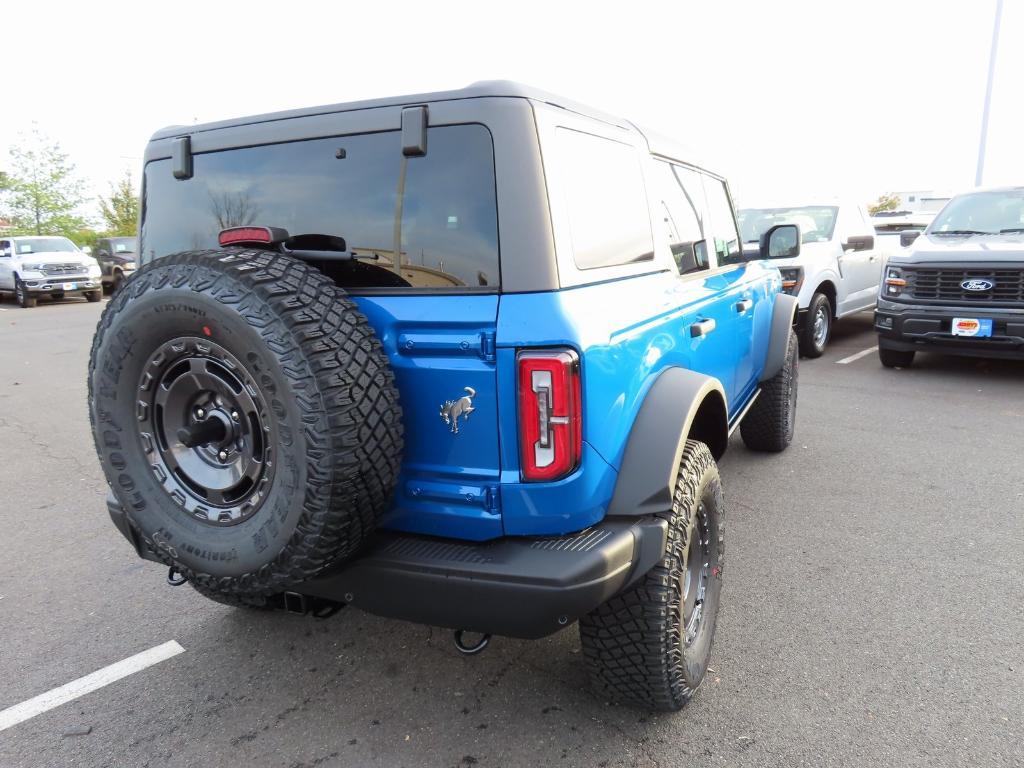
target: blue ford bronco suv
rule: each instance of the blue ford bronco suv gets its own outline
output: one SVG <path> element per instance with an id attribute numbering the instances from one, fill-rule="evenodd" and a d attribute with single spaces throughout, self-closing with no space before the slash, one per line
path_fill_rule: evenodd
<path id="1" fill-rule="evenodd" d="M 511 83 L 492 82 L 448 92 L 306 109 L 159 131 L 146 148 L 139 266 L 105 309 L 93 343 L 89 370 L 90 414 L 113 521 L 141 557 L 169 566 L 168 579 L 225 604 L 326 614 L 346 603 L 380 615 L 449 627 L 463 653 L 480 651 L 491 633 L 538 639 L 579 621 L 583 652 L 600 695 L 651 709 L 679 710 L 699 687 L 708 664 L 722 584 L 724 500 L 717 465 L 735 428 L 754 450 L 781 451 L 792 440 L 797 394 L 796 298 L 782 294 L 780 273 L 760 258 L 744 259 L 727 184 L 671 144 L 611 115 Z M 790 256 L 800 243 L 796 226 L 782 225 L 764 234 L 762 256 Z"/>

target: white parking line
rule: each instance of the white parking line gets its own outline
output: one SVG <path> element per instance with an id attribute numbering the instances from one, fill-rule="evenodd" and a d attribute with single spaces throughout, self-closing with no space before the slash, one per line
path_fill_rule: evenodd
<path id="1" fill-rule="evenodd" d="M 874 346 L 845 358 L 838 360 L 836 364 L 849 364 L 870 354 L 877 351 L 878 347 Z"/>
<path id="2" fill-rule="evenodd" d="M 184 652 L 184 647 L 172 640 L 115 663 L 21 703 L 0 711 L 0 732 L 49 710 L 55 708 L 116 681 Z"/>

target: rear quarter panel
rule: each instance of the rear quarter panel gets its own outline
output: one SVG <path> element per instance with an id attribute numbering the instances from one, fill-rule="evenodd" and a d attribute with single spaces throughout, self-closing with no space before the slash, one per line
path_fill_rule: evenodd
<path id="1" fill-rule="evenodd" d="M 699 370 L 708 364 L 707 355 L 732 355 L 726 345 L 740 342 L 751 345 L 746 368 L 756 381 L 764 366 L 769 337 L 773 299 L 778 287 L 777 270 L 758 261 L 740 266 L 763 295 L 752 321 L 751 336 L 745 339 L 690 338 L 689 325 L 719 296 L 714 278 L 681 281 L 673 273 L 662 272 L 549 293 L 506 295 L 501 296 L 498 323 L 498 383 L 501 433 L 502 519 L 506 534 L 557 533 L 578 530 L 601 520 L 609 503 L 631 429 L 647 393 L 662 370 L 674 366 Z M 580 468 L 565 480 L 550 484 L 520 483 L 515 354 L 520 347 L 569 346 L 578 350 L 581 359 L 584 456 Z M 744 402 L 729 403 L 730 412 L 739 412 Z"/>

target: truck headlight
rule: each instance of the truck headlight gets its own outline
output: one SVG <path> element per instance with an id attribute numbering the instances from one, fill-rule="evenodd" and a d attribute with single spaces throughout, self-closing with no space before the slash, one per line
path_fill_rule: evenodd
<path id="1" fill-rule="evenodd" d="M 907 285 L 907 281 L 901 268 L 889 265 L 886 269 L 886 273 L 882 291 L 883 297 L 892 298 L 900 296 Z"/>
<path id="2" fill-rule="evenodd" d="M 802 285 L 804 277 L 804 271 L 802 267 L 788 267 L 779 269 L 782 277 L 782 291 L 791 295 L 796 295 L 799 291 Z"/>
<path id="3" fill-rule="evenodd" d="M 87 264 L 87 274 L 91 277 L 99 277 L 101 274 L 101 270 L 97 262 L 94 259 L 92 262 Z"/>
<path id="4" fill-rule="evenodd" d="M 26 272 L 32 272 L 41 273 L 45 265 L 42 263 L 22 263 L 22 270 Z"/>

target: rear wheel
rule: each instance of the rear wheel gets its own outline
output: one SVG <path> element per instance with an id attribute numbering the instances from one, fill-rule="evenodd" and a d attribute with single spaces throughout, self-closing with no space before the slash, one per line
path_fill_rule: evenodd
<path id="1" fill-rule="evenodd" d="M 883 366 L 889 368 L 903 368 L 910 367 L 913 362 L 915 355 L 914 350 L 908 351 L 887 349 L 880 346 L 878 351 L 880 360 Z"/>
<path id="2" fill-rule="evenodd" d="M 814 294 L 809 305 L 804 324 L 800 334 L 799 343 L 800 353 L 809 358 L 820 358 L 824 352 L 830 337 L 833 319 L 833 309 L 827 295 L 819 292 Z"/>
<path id="3" fill-rule="evenodd" d="M 668 523 L 668 540 L 663 559 L 633 587 L 614 597 L 579 620 L 581 643 L 595 690 L 608 699 L 651 710 L 674 711 L 683 707 L 692 697 L 704 679 L 708 667 L 720 601 L 724 552 L 724 505 L 718 469 L 707 445 L 688 439 L 681 458 L 671 510 L 664 513 Z"/>
<path id="4" fill-rule="evenodd" d="M 258 251 L 229 250 L 185 253 L 164 257 L 143 268 L 106 306 L 94 340 L 89 371 L 90 415 L 100 461 L 112 490 L 146 545 L 208 596 L 219 595 L 232 604 L 259 604 L 354 554 L 390 503 L 401 459 L 402 429 L 398 396 L 388 361 L 364 316 L 342 290 L 309 265 L 285 256 Z"/>
<path id="5" fill-rule="evenodd" d="M 36 306 L 37 301 L 36 297 L 31 296 L 27 288 L 22 280 L 16 276 L 15 279 L 15 301 L 23 308 L 32 308 Z"/>

